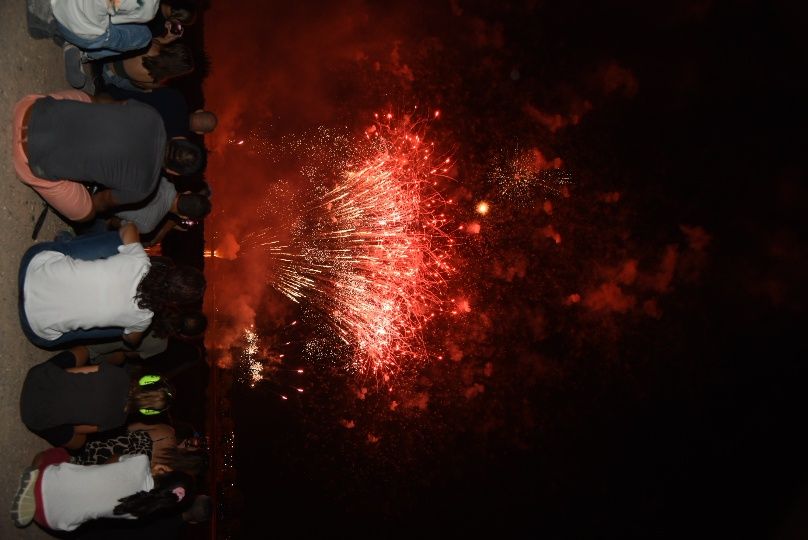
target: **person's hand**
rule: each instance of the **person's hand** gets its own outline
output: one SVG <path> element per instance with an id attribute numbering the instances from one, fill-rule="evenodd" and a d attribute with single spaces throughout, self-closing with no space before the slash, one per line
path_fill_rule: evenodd
<path id="1" fill-rule="evenodd" d="M 127 222 L 120 227 L 119 232 L 121 240 L 124 245 L 129 244 L 136 243 L 140 241 L 139 232 L 136 226 L 133 222 Z"/>
<path id="2" fill-rule="evenodd" d="M 172 27 L 178 23 L 173 23 L 169 20 L 167 20 L 164 25 L 165 29 L 165 33 L 161 36 L 153 39 L 158 45 L 163 46 L 173 42 L 180 38 L 182 35 L 184 30 L 180 25 L 178 33 L 176 30 L 172 33 Z"/>

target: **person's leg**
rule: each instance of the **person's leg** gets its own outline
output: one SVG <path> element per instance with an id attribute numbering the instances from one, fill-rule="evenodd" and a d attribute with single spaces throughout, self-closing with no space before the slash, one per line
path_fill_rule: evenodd
<path id="1" fill-rule="evenodd" d="M 75 34 L 68 28 L 57 21 L 57 25 L 60 35 L 69 43 L 73 44 L 84 52 L 82 61 L 97 60 L 118 55 L 125 52 L 144 48 L 150 44 L 152 38 L 150 29 L 145 24 L 110 24 L 104 34 L 89 39 Z"/>
<path id="2" fill-rule="evenodd" d="M 118 247 L 123 244 L 117 231 L 108 231 L 104 232 L 83 234 L 64 241 L 48 242 L 44 243 L 50 245 L 49 250 L 60 252 L 75 259 L 84 260 L 93 260 L 110 257 L 114 255 L 118 254 Z"/>
<path id="3" fill-rule="evenodd" d="M 99 43 L 94 47 L 84 48 L 89 60 L 95 60 L 118 55 L 124 52 L 146 48 L 151 43 L 152 37 L 151 32 L 147 26 L 143 24 L 110 24 L 104 37 L 104 41 Z"/>

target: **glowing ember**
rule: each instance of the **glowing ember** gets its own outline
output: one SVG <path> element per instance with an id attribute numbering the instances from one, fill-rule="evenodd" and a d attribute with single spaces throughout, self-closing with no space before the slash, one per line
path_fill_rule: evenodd
<path id="1" fill-rule="evenodd" d="M 480 201 L 476 206 L 476 212 L 482 215 L 486 215 L 489 212 L 490 208 L 489 204 L 485 201 Z"/>
<path id="2" fill-rule="evenodd" d="M 290 241 L 280 240 L 273 230 L 265 229 L 248 236 L 240 246 L 245 251 L 259 248 L 275 262 L 278 270 L 270 273 L 270 284 L 294 302 L 305 300 L 328 316 L 331 328 L 354 351 L 349 366 L 359 372 L 384 376 L 396 371 L 409 362 L 425 360 L 429 355 L 422 340 L 422 331 L 429 320 L 444 311 L 442 298 L 446 278 L 453 270 L 448 262 L 453 241 L 444 231 L 448 221 L 441 210 L 446 204 L 435 189 L 437 179 L 444 176 L 450 164 L 448 159 L 434 157 L 434 146 L 425 142 L 415 126 L 394 127 L 379 124 L 366 131 L 366 138 L 360 145 L 345 149 L 351 156 L 331 161 L 338 166 L 336 181 L 330 186 L 323 186 L 323 176 L 313 178 L 320 193 L 298 213 L 299 218 L 287 226 L 291 233 Z"/>

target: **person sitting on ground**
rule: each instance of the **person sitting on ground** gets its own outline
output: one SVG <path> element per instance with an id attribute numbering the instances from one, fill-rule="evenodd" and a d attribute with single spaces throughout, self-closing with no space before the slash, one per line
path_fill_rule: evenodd
<path id="1" fill-rule="evenodd" d="M 121 205 L 135 203 L 145 199 L 154 191 L 160 178 L 161 168 L 171 175 L 188 175 L 200 170 L 204 164 L 204 154 L 197 145 L 181 137 L 167 139 L 161 117 L 152 107 L 131 100 L 122 105 L 114 104 L 90 103 L 91 98 L 82 92 L 71 89 L 46 96 L 35 94 L 24 97 L 14 106 L 12 139 L 14 166 L 21 181 L 34 189 L 47 203 L 68 220 L 83 222 L 92 220 L 96 213 L 103 213 Z M 91 196 L 83 182 L 95 183 L 107 188 Z"/>
<path id="2" fill-rule="evenodd" d="M 173 470 L 182 471 L 194 477 L 201 476 L 208 464 L 207 452 L 198 449 L 179 447 L 165 447 L 155 452 L 153 448 L 153 442 L 148 432 L 144 430 L 131 430 L 119 435 L 114 435 L 88 440 L 79 452 L 72 456 L 70 462 L 85 465 L 103 464 L 115 460 L 117 456 L 143 454 L 148 456 L 152 465 L 159 464 L 168 466 Z"/>
<path id="3" fill-rule="evenodd" d="M 205 288 L 205 277 L 198 269 L 175 265 L 163 259 L 150 259 L 140 243 L 136 227 L 128 223 L 118 231 L 96 236 L 103 238 L 118 235 L 122 242 L 114 256 L 96 260 L 81 260 L 70 255 L 72 241 L 44 242 L 31 247 L 23 256 L 19 271 L 20 321 L 24 333 L 34 345 L 50 349 L 75 341 L 122 339 L 133 347 L 137 347 L 146 329 L 153 323 L 160 329 L 161 318 L 184 306 L 189 307 L 201 302 Z"/>
<path id="4" fill-rule="evenodd" d="M 210 201 L 207 197 L 189 192 L 177 193 L 175 186 L 163 176 L 154 194 L 144 201 L 117 209 L 114 216 L 107 220 L 108 229 L 117 229 L 123 224 L 130 222 L 135 224 L 142 235 L 146 235 L 152 232 L 165 218 L 167 223 L 171 224 L 165 232 L 161 229 L 161 236 L 153 243 L 158 243 L 166 233 L 183 220 L 201 220 L 210 213 L 211 207 Z"/>
<path id="5" fill-rule="evenodd" d="M 191 340 L 201 338 L 207 326 L 207 319 L 204 314 L 198 311 L 187 312 L 169 313 L 155 321 L 161 327 L 157 327 L 153 324 L 148 333 L 137 347 L 132 348 L 122 340 L 118 340 L 110 342 L 88 344 L 89 356 L 90 363 L 97 364 L 104 362 L 120 365 L 128 361 L 146 360 L 165 352 L 168 346 L 169 338 L 175 338 Z"/>
<path id="6" fill-rule="evenodd" d="M 35 521 L 44 528 L 62 531 L 71 531 L 88 521 L 101 518 L 139 519 L 150 515 L 184 510 L 193 499 L 194 481 L 190 476 L 161 465 L 150 466 L 148 458 L 143 455 L 126 456 L 115 462 L 102 465 L 85 466 L 68 463 L 69 455 L 64 449 L 51 449 L 36 455 L 32 466 L 22 473 L 18 490 L 12 502 L 12 519 L 17 527 L 24 527 Z"/>
<path id="7" fill-rule="evenodd" d="M 184 210 L 180 207 L 176 210 L 169 213 L 158 232 L 149 240 L 143 243 L 145 247 L 149 247 L 159 245 L 168 233 L 175 229 L 181 231 L 187 231 L 189 226 L 195 225 L 210 212 L 210 204 L 202 201 L 210 201 L 206 196 L 199 194 L 192 194 L 194 206 L 187 206 L 188 210 Z M 193 212 L 189 211 L 193 208 Z"/>
<path id="8" fill-rule="evenodd" d="M 125 368 L 109 364 L 87 365 L 87 349 L 80 346 L 59 353 L 48 360 L 31 368 L 26 375 L 20 398 L 20 416 L 27 428 L 53 445 L 73 449 L 81 448 L 84 444 L 88 434 L 107 431 L 124 425 L 130 414 L 136 412 L 151 414 L 167 409 L 173 398 L 173 391 L 160 377 L 150 376 L 132 380 Z"/>
<path id="9" fill-rule="evenodd" d="M 163 423 L 149 424 L 142 422 L 135 422 L 128 425 L 130 431 L 145 431 L 152 440 L 153 453 L 161 453 L 165 450 L 171 448 L 177 448 L 182 441 L 177 440 L 174 428 L 168 424 Z"/>
<path id="10" fill-rule="evenodd" d="M 173 42 L 166 45 L 161 45 L 153 41 L 149 49 L 145 53 L 105 62 L 102 67 L 102 75 L 104 83 L 128 90 L 146 92 L 164 86 L 169 80 L 189 74 L 194 70 L 193 56 L 190 48 L 183 43 Z"/>
<path id="11" fill-rule="evenodd" d="M 159 0 L 51 0 L 57 35 L 66 41 L 63 47 L 67 80 L 75 88 L 81 88 L 86 81 L 81 65 L 90 61 L 117 55 L 129 51 L 138 50 L 148 46 L 153 38 L 150 27 L 145 24 L 154 18 L 159 8 Z"/>
<path id="12" fill-rule="evenodd" d="M 129 423 L 128 429 L 131 431 L 144 431 L 151 437 L 153 445 L 153 452 L 158 455 L 173 449 L 184 450 L 195 452 L 204 451 L 207 447 L 206 440 L 202 437 L 197 435 L 191 426 L 181 422 L 177 424 L 176 428 L 164 423 L 150 424 L 142 422 Z"/>
<path id="13" fill-rule="evenodd" d="M 133 99 L 150 105 L 156 109 L 163 119 L 166 132 L 168 137 L 179 136 L 187 136 L 191 133 L 202 135 L 212 132 L 218 124 L 218 119 L 213 112 L 200 109 L 190 112 L 186 98 L 177 88 L 168 87 L 158 88 L 148 92 L 128 90 L 122 89 L 116 86 L 109 86 L 103 91 L 94 96 L 95 100 L 106 103 L 118 102 Z"/>

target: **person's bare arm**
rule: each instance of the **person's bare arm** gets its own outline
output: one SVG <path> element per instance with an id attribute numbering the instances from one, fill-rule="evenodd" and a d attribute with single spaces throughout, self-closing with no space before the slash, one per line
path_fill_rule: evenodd
<path id="1" fill-rule="evenodd" d="M 108 230 L 119 230 L 122 225 L 122 221 L 119 217 L 115 216 L 110 216 L 106 222 Z"/>
<path id="2" fill-rule="evenodd" d="M 133 422 L 127 426 L 127 428 L 129 432 L 141 430 L 148 430 L 151 426 L 142 422 Z"/>
<path id="3" fill-rule="evenodd" d="M 63 445 L 65 448 L 74 450 L 79 449 L 85 444 L 86 440 L 87 434 L 98 432 L 98 426 L 94 425 L 76 425 L 74 428 L 74 433 L 72 438 L 67 443 Z"/>
<path id="4" fill-rule="evenodd" d="M 117 100 L 107 93 L 103 92 L 102 92 L 90 97 L 92 103 L 111 104 L 115 103 L 120 104 L 125 103 L 125 100 Z"/>
<path id="5" fill-rule="evenodd" d="M 84 365 L 82 366 L 73 367 L 69 368 L 66 368 L 65 371 L 70 373 L 77 374 L 85 374 L 94 373 L 99 370 L 99 365 Z"/>
<path id="6" fill-rule="evenodd" d="M 92 196 L 93 206 L 93 210 L 98 214 L 102 214 L 119 205 L 112 194 L 112 190 L 108 189 L 96 193 Z"/>
<path id="7" fill-rule="evenodd" d="M 150 92 L 154 89 L 158 89 L 164 86 L 160 83 L 156 82 L 138 81 L 133 81 L 134 85 L 139 87 L 146 92 Z"/>
<path id="8" fill-rule="evenodd" d="M 127 223 L 119 229 L 119 232 L 121 240 L 124 245 L 136 243 L 140 242 L 140 237 L 138 229 L 134 223 Z"/>
<path id="9" fill-rule="evenodd" d="M 75 358 L 76 363 L 76 367 L 80 367 L 86 365 L 89 359 L 89 349 L 85 346 L 81 345 L 79 346 L 71 347 L 69 350 Z"/>
<path id="10" fill-rule="evenodd" d="M 117 454 L 113 454 L 110 458 L 105 461 L 104 464 L 108 464 L 115 463 L 119 461 L 121 457 L 121 455 Z"/>
<path id="11" fill-rule="evenodd" d="M 128 353 L 122 350 L 119 350 L 103 355 L 103 361 L 109 364 L 121 366 L 128 358 Z"/>
<path id="12" fill-rule="evenodd" d="M 144 334 L 143 332 L 134 332 L 127 334 L 123 334 L 122 338 L 124 342 L 133 348 L 137 348 L 140 344 L 143 338 Z"/>
<path id="13" fill-rule="evenodd" d="M 89 210 L 88 214 L 81 218 L 74 221 L 80 223 L 84 223 L 89 222 L 94 220 L 96 216 L 95 202 L 93 201 Z"/>
<path id="14" fill-rule="evenodd" d="M 161 243 L 165 236 L 172 230 L 177 226 L 177 222 L 170 218 L 168 218 L 158 232 L 148 243 L 149 246 L 153 246 Z"/>

